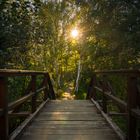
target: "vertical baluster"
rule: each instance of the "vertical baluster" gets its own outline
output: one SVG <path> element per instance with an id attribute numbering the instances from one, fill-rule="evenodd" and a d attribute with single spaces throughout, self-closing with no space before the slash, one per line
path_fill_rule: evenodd
<path id="1" fill-rule="evenodd" d="M 44 93 L 44 101 L 46 101 L 47 100 L 49 91 L 48 92 L 48 87 L 47 74 L 45 74 L 44 77 L 44 85 L 42 86 L 45 86 Z"/>
<path id="2" fill-rule="evenodd" d="M 136 77 L 128 77 L 127 86 L 128 102 L 128 140 L 136 140 L 136 118 L 134 118 L 131 114 L 131 110 L 132 108 L 136 108 L 137 106 L 137 101 L 136 103 L 137 99 L 137 91 L 138 93 L 137 88 L 137 81 Z"/>
<path id="3" fill-rule="evenodd" d="M 102 87 L 103 91 L 103 110 L 106 114 L 107 112 L 107 99 L 104 93 L 108 90 L 108 89 L 106 81 L 106 75 L 103 75 Z"/>
<path id="4" fill-rule="evenodd" d="M 32 75 L 31 88 L 31 92 L 36 92 L 36 76 L 34 75 Z M 37 94 L 33 95 L 32 100 L 32 113 L 36 111 L 36 106 L 37 108 L 36 101 L 36 95 Z"/>
<path id="5" fill-rule="evenodd" d="M 5 77 L 0 77 L 0 109 L 3 109 L 3 115 L 0 116 L 0 140 L 8 140 L 8 105 L 7 90 L 7 81 Z"/>
<path id="6" fill-rule="evenodd" d="M 86 99 L 91 99 L 92 97 L 95 101 L 96 99 L 96 88 L 95 90 L 96 82 L 96 75 L 92 75 L 94 76 L 92 77 L 89 85 L 87 96 Z"/>
<path id="7" fill-rule="evenodd" d="M 48 95 L 52 98 L 50 99 L 54 99 L 55 101 L 56 97 L 55 94 L 51 81 L 49 74 L 47 72 L 47 79 L 49 90 L 50 95 Z"/>

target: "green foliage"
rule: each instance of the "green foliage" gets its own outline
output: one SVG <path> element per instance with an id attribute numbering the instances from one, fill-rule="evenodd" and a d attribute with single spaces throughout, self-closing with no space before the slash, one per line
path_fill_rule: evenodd
<path id="1" fill-rule="evenodd" d="M 123 117 L 112 117 L 113 121 L 117 124 L 124 133 L 127 134 L 127 128 L 126 123 L 127 125 L 127 120 Z"/>
<path id="2" fill-rule="evenodd" d="M 139 34 L 140 30 L 139 25 L 139 8 L 140 4 L 139 1 L 132 2 L 108 0 L 106 1 L 101 0 L 81 1 L 49 1 L 43 2 L 38 0 L 36 1 L 23 1 L 25 0 L 17 1 L 3 0 L 0 5 L 1 12 L 0 13 L 0 68 L 7 68 L 43 70 L 50 72 L 54 81 L 56 88 L 62 87 L 64 83 L 76 77 L 79 59 L 81 59 L 82 72 L 80 78 L 85 77 L 89 71 L 89 73 L 94 70 L 129 68 L 135 68 L 139 67 Z M 71 28 L 77 26 L 78 26 L 82 34 L 82 36 L 75 45 L 69 35 Z"/>
<path id="3" fill-rule="evenodd" d="M 31 1 L 26 0 L 28 1 L 21 0 L 19 1 L 3 0 L 0 5 L 0 51 L 0 68 L 10 68 L 29 69 L 29 65 L 30 60 L 27 54 L 30 49 L 30 47 L 28 44 L 31 38 L 31 32 L 30 27 L 33 23 L 33 18 L 35 18 L 36 4 Z"/>
<path id="4" fill-rule="evenodd" d="M 8 92 L 9 102 L 10 102 L 14 101 L 18 99 L 22 96 L 24 96 L 24 92 L 27 87 L 28 83 L 29 83 L 30 79 L 29 77 L 21 77 L 23 78 L 19 77 L 16 77 L 12 78 L 8 78 Z"/>
<path id="5" fill-rule="evenodd" d="M 103 55 L 102 53 L 102 60 L 107 58 L 108 56 L 111 58 L 112 64 L 111 69 L 128 68 L 136 68 L 139 64 L 138 60 L 139 56 L 139 43 L 137 36 L 138 33 L 140 28 L 139 27 L 138 23 L 140 23 L 139 19 L 139 15 L 140 9 L 139 11 L 140 2 L 138 1 L 129 2 L 124 0 L 120 1 L 116 1 L 110 0 L 105 1 L 99 0 L 101 1 L 94 1 L 92 5 L 91 13 L 93 13 L 92 17 L 94 18 L 94 22 L 96 19 L 99 23 L 94 26 L 94 31 L 96 35 L 97 39 L 102 40 L 106 42 L 105 45 L 107 47 L 103 48 L 108 50 L 106 51 L 105 52 L 102 48 Z M 104 61 L 104 63 L 109 63 L 109 61 Z"/>

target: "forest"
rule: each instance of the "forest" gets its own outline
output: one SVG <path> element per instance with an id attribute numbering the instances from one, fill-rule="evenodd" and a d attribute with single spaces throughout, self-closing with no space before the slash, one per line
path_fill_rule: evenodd
<path id="1" fill-rule="evenodd" d="M 94 71 L 101 70 L 133 69 L 140 69 L 140 0 L 0 0 L 0 69 L 34 70 L 35 71 L 46 71 L 50 74 L 54 88 L 58 98 L 61 99 L 65 91 L 70 90 L 67 88 L 71 87 L 71 94 L 75 96 L 76 99 L 85 99 L 90 77 Z M 18 77 L 14 78 L 9 78 L 9 89 L 10 91 L 9 102 L 12 101 L 22 95 L 22 91 L 26 87 L 29 80 L 27 77 L 21 78 Z M 117 93 L 119 97 L 125 99 L 126 95 L 122 94 L 123 80 L 116 77 L 111 78 L 112 82 L 117 83 L 119 87 Z M 121 118 L 119 122 L 122 128 L 124 127 Z"/>

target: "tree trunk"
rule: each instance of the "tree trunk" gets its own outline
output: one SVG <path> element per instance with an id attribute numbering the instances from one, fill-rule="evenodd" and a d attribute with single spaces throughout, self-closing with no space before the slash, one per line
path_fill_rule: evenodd
<path id="1" fill-rule="evenodd" d="M 75 93 L 77 93 L 79 89 L 79 81 L 81 70 L 82 69 L 81 66 L 81 60 L 79 59 L 78 65 L 77 76 L 75 86 Z"/>

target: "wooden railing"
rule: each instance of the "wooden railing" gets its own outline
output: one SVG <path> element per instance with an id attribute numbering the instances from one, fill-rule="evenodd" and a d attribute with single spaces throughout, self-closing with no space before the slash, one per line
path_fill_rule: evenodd
<path id="1" fill-rule="evenodd" d="M 114 104 L 119 108 L 120 112 L 118 113 L 115 114 L 125 116 L 125 119 L 127 119 L 127 134 L 126 139 L 129 140 L 136 140 L 137 138 L 136 130 L 138 124 L 140 127 L 140 124 L 137 123 L 137 120 L 140 119 L 140 96 L 139 85 L 140 71 L 138 70 L 115 70 L 113 71 L 99 71 L 95 72 L 91 79 L 88 91 L 87 98 L 88 99 L 92 99 L 97 102 L 98 102 L 104 112 L 105 113 L 110 114 L 109 109 L 108 111 L 108 106 L 111 101 Z M 126 83 L 126 101 L 123 100 L 117 97 L 116 98 L 115 92 L 117 92 L 113 89 L 112 84 L 108 79 L 109 76 L 113 76 L 113 75 L 117 76 L 121 78 L 125 78 Z M 103 98 L 99 101 L 98 99 L 100 94 L 101 97 L 99 98 Z M 124 85 L 125 83 L 125 82 L 123 83 Z"/>
<path id="2" fill-rule="evenodd" d="M 55 95 L 52 84 L 50 78 L 49 74 L 46 72 L 27 71 L 9 70 L 0 70 L 0 140 L 8 140 L 9 138 L 9 124 L 8 120 L 10 116 L 18 117 L 21 116 L 27 116 L 31 114 L 29 113 L 33 113 L 36 111 L 37 107 L 37 96 L 41 91 L 44 94 L 43 99 L 45 102 L 48 98 L 53 99 L 55 99 Z M 16 77 L 23 76 L 31 77 L 31 79 L 27 88 L 25 91 L 24 96 L 23 96 L 19 99 L 10 103 L 8 103 L 8 82 L 7 82 L 9 77 Z M 19 112 L 22 105 L 29 100 L 31 100 L 31 111 L 29 112 Z M 36 84 L 37 76 L 43 76 L 43 79 L 38 88 Z"/>

